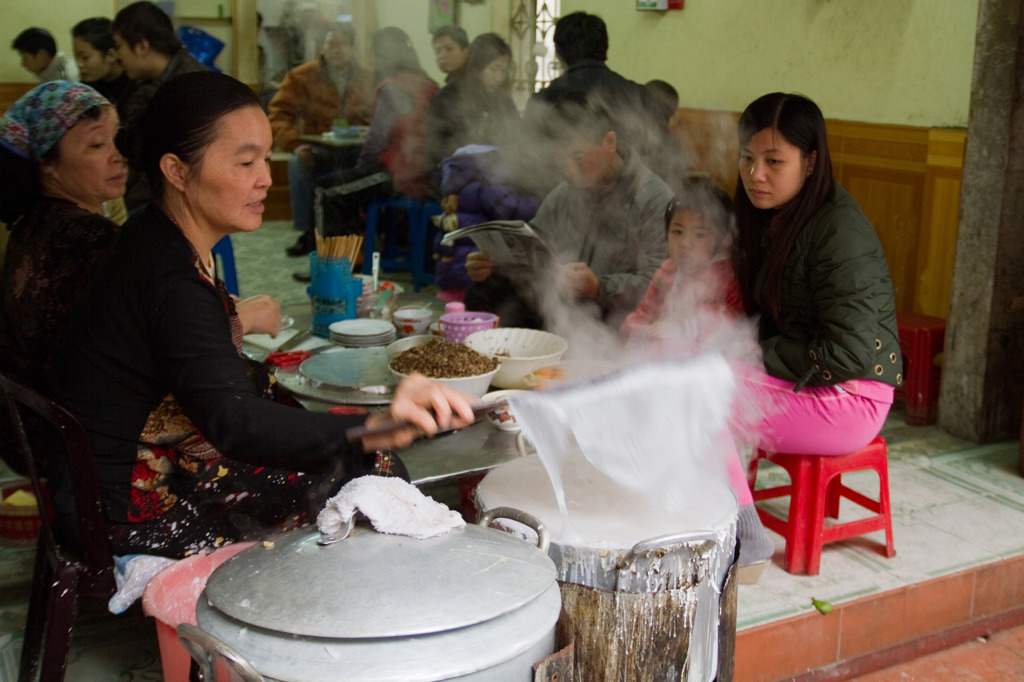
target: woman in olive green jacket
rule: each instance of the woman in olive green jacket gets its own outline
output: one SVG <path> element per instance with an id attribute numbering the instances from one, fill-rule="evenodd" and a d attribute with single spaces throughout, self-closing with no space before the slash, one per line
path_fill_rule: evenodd
<path id="1" fill-rule="evenodd" d="M 766 374 L 755 373 L 747 384 L 770 405 L 760 431 L 760 446 L 787 453 L 831 455 L 845 454 L 865 446 L 879 433 L 893 400 L 894 387 L 902 382 L 902 363 L 897 333 L 893 289 L 884 253 L 871 224 L 851 196 L 833 180 L 823 115 L 813 101 L 798 95 L 775 93 L 763 96 L 747 107 L 739 121 L 741 189 L 734 196 L 739 230 L 738 274 L 748 312 L 759 317 L 760 340 Z"/>

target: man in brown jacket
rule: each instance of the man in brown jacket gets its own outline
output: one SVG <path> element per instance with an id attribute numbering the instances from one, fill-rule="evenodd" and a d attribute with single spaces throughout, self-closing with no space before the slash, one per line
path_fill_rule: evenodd
<path id="1" fill-rule="evenodd" d="M 352 166 L 359 153 L 358 147 L 334 148 L 302 141 L 301 135 L 317 135 L 331 130 L 336 120 L 343 119 L 350 126 L 369 125 L 372 73 L 360 65 L 354 55 L 354 33 L 349 25 L 335 25 L 325 34 L 318 59 L 298 66 L 287 74 L 268 106 L 268 113 L 277 147 L 292 154 L 288 164 L 289 186 L 294 228 L 302 232 L 296 244 L 287 249 L 289 256 L 302 256 L 314 249 L 313 220 L 313 187 L 316 179 L 340 168 Z"/>

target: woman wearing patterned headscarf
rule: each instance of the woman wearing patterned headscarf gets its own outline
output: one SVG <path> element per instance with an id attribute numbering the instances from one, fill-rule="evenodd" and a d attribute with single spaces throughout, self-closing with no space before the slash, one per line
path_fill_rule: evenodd
<path id="1" fill-rule="evenodd" d="M 102 203 L 123 196 L 127 169 L 114 143 L 119 118 L 112 104 L 89 86 L 68 81 L 52 81 L 37 86 L 20 98 L 0 119 L 0 218 L 11 232 L 0 282 L 0 352 L 7 363 L 24 373 L 24 378 L 37 385 L 52 361 L 70 309 L 95 264 L 111 244 L 119 228 L 103 215 Z"/>

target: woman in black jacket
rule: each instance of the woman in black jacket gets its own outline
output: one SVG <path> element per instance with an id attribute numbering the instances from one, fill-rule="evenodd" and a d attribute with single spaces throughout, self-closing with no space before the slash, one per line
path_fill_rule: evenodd
<path id="1" fill-rule="evenodd" d="M 892 404 L 894 388 L 902 382 L 902 363 L 896 325 L 894 293 L 884 252 L 874 229 L 853 198 L 833 178 L 823 115 L 813 101 L 799 95 L 772 92 L 749 105 L 739 120 L 739 186 L 734 199 L 739 230 L 738 275 L 748 312 L 759 316 L 759 335 L 766 374 L 752 382 L 772 407 L 762 427 L 761 445 L 785 453 L 834 455 L 848 453 L 867 445 L 878 434 Z"/>
<path id="2" fill-rule="evenodd" d="M 509 76 L 511 49 L 501 37 L 493 33 L 479 35 L 471 44 L 466 63 L 458 75 L 438 93 L 430 103 L 427 121 L 427 157 L 431 167 L 435 167 L 445 158 L 452 155 L 457 148 L 470 144 L 499 146 L 504 141 L 513 139 L 519 123 L 519 116 L 511 96 Z"/>

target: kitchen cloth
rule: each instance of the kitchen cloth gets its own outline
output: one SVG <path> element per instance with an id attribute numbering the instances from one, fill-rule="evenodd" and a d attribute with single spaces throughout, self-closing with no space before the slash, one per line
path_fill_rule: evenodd
<path id="1" fill-rule="evenodd" d="M 108 610 L 114 614 L 120 614 L 126 610 L 138 599 L 142 596 L 146 586 L 155 575 L 171 564 L 175 563 L 175 559 L 151 555 L 132 554 L 134 555 L 115 556 L 115 579 L 117 590 L 108 602 Z"/>
<path id="2" fill-rule="evenodd" d="M 375 530 L 382 533 L 425 539 L 443 534 L 466 525 L 461 515 L 420 492 L 415 486 L 399 478 L 375 476 L 362 476 L 349 481 L 339 492 L 327 502 L 317 519 L 317 526 L 322 534 L 335 535 L 345 528 L 357 510 L 369 519 Z"/>

